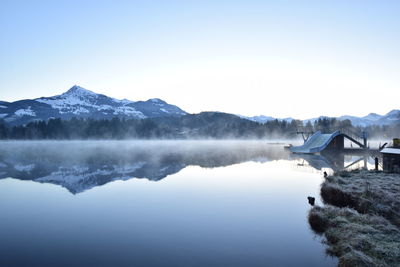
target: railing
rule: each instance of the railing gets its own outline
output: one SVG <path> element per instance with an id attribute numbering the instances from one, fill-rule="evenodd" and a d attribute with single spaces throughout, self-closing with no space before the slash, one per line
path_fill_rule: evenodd
<path id="1" fill-rule="evenodd" d="M 348 129 L 344 128 L 340 128 L 341 133 L 345 134 L 349 136 L 359 142 L 363 144 L 364 140 L 364 138 L 367 138 L 367 134 L 366 132 L 356 133 Z"/>

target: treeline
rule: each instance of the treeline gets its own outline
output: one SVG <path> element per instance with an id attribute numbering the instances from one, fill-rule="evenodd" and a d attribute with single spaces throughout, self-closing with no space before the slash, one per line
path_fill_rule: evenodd
<path id="1" fill-rule="evenodd" d="M 148 120 L 123 120 L 116 118 L 109 120 L 79 119 L 73 118 L 69 120 L 62 120 L 58 118 L 44 121 L 31 122 L 25 125 L 9 127 L 0 123 L 0 138 L 3 139 L 84 139 L 113 139 L 136 138 L 142 138 L 154 136 L 157 136 L 157 128 L 154 123 Z"/>
<path id="2" fill-rule="evenodd" d="M 303 121 L 295 120 L 290 122 L 278 120 L 273 120 L 262 124 L 243 119 L 231 114 L 212 112 L 203 112 L 198 114 L 194 114 L 177 117 L 142 119 L 121 119 L 117 117 L 110 120 L 81 119 L 73 118 L 69 120 L 53 119 L 46 121 L 38 121 L 18 126 L 10 126 L 0 120 L 0 139 L 32 139 L 36 140 L 69 139 L 202 139 L 206 138 L 223 139 L 232 139 L 236 138 L 247 139 L 283 139 L 298 138 L 296 132 L 301 131 L 314 132 L 318 130 L 325 132 L 331 132 L 336 129 L 343 128 L 357 132 L 362 132 L 362 128 L 352 126 L 349 120 L 342 121 L 332 118 L 324 118 L 316 120 L 313 124 L 309 122 L 303 126 Z M 391 134 L 399 133 L 399 125 L 393 126 L 371 127 L 367 128 L 371 137 L 385 135 L 391 138 Z"/>
<path id="3" fill-rule="evenodd" d="M 68 139 L 202 139 L 206 138 L 225 139 L 241 138 L 246 139 L 273 138 L 294 138 L 298 125 L 297 121 L 288 122 L 275 120 L 262 124 L 243 119 L 230 114 L 211 112 L 203 112 L 203 113 L 178 117 L 157 118 L 145 119 L 121 119 L 117 117 L 110 120 L 80 119 L 73 118 L 69 120 L 53 119 L 46 121 L 38 121 L 18 126 L 7 126 L 4 122 L 0 122 L 0 139 L 33 139 L 37 140 Z"/>
<path id="4" fill-rule="evenodd" d="M 379 126 L 375 125 L 366 127 L 365 128 L 364 130 L 369 134 L 369 138 L 374 138 L 387 140 L 395 138 L 400 138 L 400 123 L 395 124 Z"/>

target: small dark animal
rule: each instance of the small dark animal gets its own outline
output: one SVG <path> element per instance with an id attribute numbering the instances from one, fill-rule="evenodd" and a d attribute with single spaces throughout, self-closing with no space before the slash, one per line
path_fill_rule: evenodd
<path id="1" fill-rule="evenodd" d="M 323 171 L 325 172 L 322 174 L 324 174 L 324 178 L 326 178 L 328 176 L 327 172 Z"/>
<path id="2" fill-rule="evenodd" d="M 315 198 L 310 196 L 308 196 L 307 199 L 308 199 L 308 203 L 312 206 L 314 206 L 315 202 Z"/>

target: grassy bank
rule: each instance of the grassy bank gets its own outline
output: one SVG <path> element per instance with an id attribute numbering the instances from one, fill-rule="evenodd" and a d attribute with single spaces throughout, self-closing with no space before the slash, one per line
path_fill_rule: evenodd
<path id="1" fill-rule="evenodd" d="M 321 187 L 321 195 L 326 205 L 322 207 L 314 207 L 309 214 L 309 222 L 312 228 L 318 233 L 324 234 L 328 248 L 328 252 L 339 257 L 339 266 L 400 266 L 400 175 L 380 172 L 372 172 L 364 171 L 341 172 L 327 178 Z"/>

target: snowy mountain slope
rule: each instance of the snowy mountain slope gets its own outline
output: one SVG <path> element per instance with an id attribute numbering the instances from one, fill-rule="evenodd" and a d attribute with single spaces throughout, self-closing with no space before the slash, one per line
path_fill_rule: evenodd
<path id="1" fill-rule="evenodd" d="M 53 118 L 69 119 L 73 117 L 81 118 L 108 119 L 115 117 L 126 118 L 136 118 L 140 119 L 145 118 L 159 117 L 178 116 L 186 115 L 187 113 L 176 106 L 167 103 L 159 99 L 150 99 L 146 101 L 141 101 L 119 100 L 87 90 L 79 86 L 75 85 L 65 93 L 51 97 L 43 97 L 31 100 L 22 100 L 11 103 L 0 101 L 0 119 L 4 119 L 4 121 L 12 125 L 18 125 L 27 123 L 36 120 L 46 120 Z"/>

